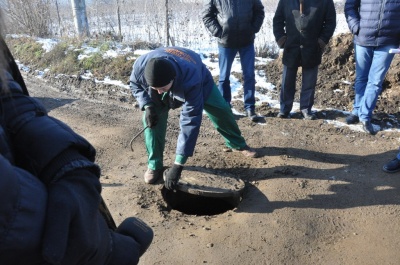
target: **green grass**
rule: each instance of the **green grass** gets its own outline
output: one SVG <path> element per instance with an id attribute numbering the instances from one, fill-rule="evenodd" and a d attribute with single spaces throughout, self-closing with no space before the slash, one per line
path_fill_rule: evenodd
<path id="1" fill-rule="evenodd" d="M 71 39 L 63 38 L 51 51 L 47 52 L 42 48 L 42 44 L 38 43 L 34 38 L 25 37 L 15 38 L 7 37 L 6 41 L 15 59 L 35 70 L 43 70 L 48 69 L 47 74 L 60 74 L 75 75 L 86 71 L 90 71 L 95 79 L 102 80 L 106 77 L 115 80 L 120 80 L 124 82 L 128 81 L 132 70 L 132 66 L 137 56 L 132 52 L 115 57 L 109 58 L 103 58 L 104 53 L 109 50 L 115 48 L 114 42 L 110 41 L 104 41 L 94 40 L 84 43 L 76 39 Z M 155 48 L 160 46 L 157 44 L 152 44 L 144 42 L 136 42 L 132 44 L 123 44 L 129 46 L 133 49 L 146 48 Z M 99 49 L 98 52 L 92 53 L 80 60 L 78 58 L 83 50 L 83 45 Z"/>

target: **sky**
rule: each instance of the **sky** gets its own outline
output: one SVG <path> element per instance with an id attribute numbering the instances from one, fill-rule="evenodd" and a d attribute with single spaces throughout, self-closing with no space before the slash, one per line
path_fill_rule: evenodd
<path id="1" fill-rule="evenodd" d="M 256 91 L 255 97 L 259 100 L 255 103 L 258 105 L 267 103 L 273 108 L 279 109 L 279 101 L 271 97 L 271 93 L 277 95 L 278 91 L 274 84 L 268 82 L 263 71 L 256 71 L 255 73 L 256 79 L 256 87 L 260 87 L 264 91 L 268 91 L 268 93 L 262 94 Z M 202 45 L 201 49 L 197 48 L 187 47 L 192 49 L 199 53 L 202 59 L 204 64 L 208 66 L 213 76 L 219 75 L 218 60 L 210 60 L 211 56 L 207 56 L 211 53 L 217 53 L 218 49 L 215 43 L 208 41 L 209 45 Z M 243 100 L 243 97 L 236 97 L 243 88 L 241 83 L 231 74 L 230 81 L 231 81 L 232 97 L 238 100 Z M 335 34 L 345 33 L 349 32 L 346 22 L 343 15 L 337 14 L 337 25 Z M 37 41 L 43 45 L 44 50 L 49 51 L 59 42 L 53 39 L 38 39 Z M 113 80 L 106 78 L 103 80 L 96 80 L 96 82 L 102 82 L 119 86 L 125 88 L 129 94 L 130 90 L 128 85 L 120 80 Z M 347 126 L 351 129 L 357 131 L 362 131 L 361 125 L 350 125 L 337 121 L 326 120 L 327 123 L 332 123 L 335 127 Z M 88 46 L 83 46 L 81 55 L 78 57 L 81 59 L 88 56 L 92 53 L 100 51 L 98 49 Z M 121 53 L 127 52 L 126 48 L 123 49 L 115 48 L 105 52 L 103 56 L 106 57 L 112 57 L 117 56 Z M 232 72 L 241 73 L 240 59 L 239 58 L 232 64 Z M 256 64 L 263 65 L 267 64 L 272 59 L 256 57 Z M 151 50 L 135 50 L 135 54 L 139 56 L 150 51 Z M 231 109 L 235 113 L 233 114 L 246 116 L 243 110 Z M 299 111 L 299 103 L 295 102 L 291 113 Z M 93 78 L 90 72 L 87 72 L 83 78 Z M 42 72 L 38 72 L 38 78 L 44 73 Z M 27 66 L 20 65 L 23 71 Z M 319 109 L 314 108 L 313 111 L 317 111 Z M 265 125 L 265 123 L 260 123 L 260 125 Z M 344 80 L 350 82 L 352 80 Z M 349 114 L 349 112 L 345 112 L 345 114 Z"/>

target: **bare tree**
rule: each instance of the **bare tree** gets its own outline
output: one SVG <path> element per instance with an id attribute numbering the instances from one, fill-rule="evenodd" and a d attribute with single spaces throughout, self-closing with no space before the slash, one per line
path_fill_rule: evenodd
<path id="1" fill-rule="evenodd" d="M 62 36 L 62 32 L 61 28 L 62 30 L 61 19 L 59 9 L 59 7 L 58 0 L 55 0 L 56 8 L 57 15 L 59 28 L 60 36 Z"/>
<path id="2" fill-rule="evenodd" d="M 117 0 L 117 12 L 118 28 L 118 40 L 121 41 L 122 41 L 121 25 L 121 21 L 120 6 L 119 0 Z"/>
<path id="3" fill-rule="evenodd" d="M 166 46 L 169 46 L 170 44 L 170 33 L 169 29 L 170 31 L 169 16 L 169 9 L 168 0 L 165 0 L 166 19 L 166 25 L 165 29 L 166 31 Z"/>
<path id="4" fill-rule="evenodd" d="M 72 5 L 74 21 L 77 32 L 79 36 L 80 37 L 88 37 L 90 36 L 88 20 L 87 18 L 85 0 L 71 0 L 71 5 Z"/>
<path id="5" fill-rule="evenodd" d="M 28 34 L 32 36 L 47 37 L 51 35 L 51 21 L 50 12 L 51 0 L 32 0 L 28 1 L 24 0 L 8 0 L 6 4 L 7 15 L 9 23 L 7 27 L 10 31 L 17 33 L 24 33 Z"/>

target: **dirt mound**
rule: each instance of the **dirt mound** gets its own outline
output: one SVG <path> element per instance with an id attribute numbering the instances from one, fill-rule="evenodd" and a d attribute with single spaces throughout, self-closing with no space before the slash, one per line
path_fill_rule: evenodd
<path id="1" fill-rule="evenodd" d="M 341 34 L 332 38 L 326 49 L 319 69 L 319 73 L 315 96 L 315 107 L 320 108 L 332 108 L 351 112 L 354 94 L 353 86 L 355 78 L 355 64 L 352 34 Z M 381 119 L 389 114 L 393 114 L 398 118 L 400 117 L 399 113 L 400 109 L 398 104 L 400 100 L 399 82 L 400 78 L 399 66 L 400 64 L 400 56 L 396 55 L 387 74 L 384 84 L 383 91 L 378 100 L 374 118 Z M 281 54 L 278 58 L 267 65 L 263 67 L 268 81 L 276 85 L 279 92 L 281 86 L 282 66 Z M 301 86 L 301 82 L 300 75 L 298 75 L 297 84 L 298 91 Z M 295 100 L 299 101 L 299 94 L 297 91 Z"/>

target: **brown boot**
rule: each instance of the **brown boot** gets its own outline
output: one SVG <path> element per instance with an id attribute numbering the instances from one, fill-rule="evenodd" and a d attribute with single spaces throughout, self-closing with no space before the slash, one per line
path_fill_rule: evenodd
<path id="1" fill-rule="evenodd" d="M 246 145 L 246 146 L 239 149 L 233 149 L 233 151 L 237 152 L 241 152 L 244 156 L 252 158 L 257 158 L 259 155 L 256 150 Z"/>
<path id="2" fill-rule="evenodd" d="M 144 175 L 144 179 L 145 183 L 149 184 L 153 184 L 154 183 L 162 176 L 163 170 L 161 169 L 155 170 L 151 170 L 153 169 L 148 168 Z"/>

